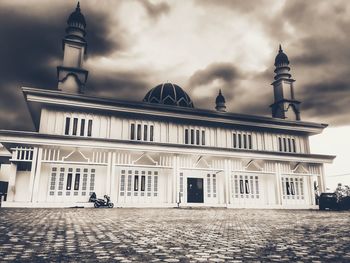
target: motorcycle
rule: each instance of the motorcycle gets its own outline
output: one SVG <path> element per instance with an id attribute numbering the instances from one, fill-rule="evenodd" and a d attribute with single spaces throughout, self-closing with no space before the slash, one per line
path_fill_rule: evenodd
<path id="1" fill-rule="evenodd" d="M 110 201 L 110 197 L 106 195 L 104 195 L 104 199 L 96 199 L 94 203 L 94 207 L 96 208 L 103 207 L 113 208 L 114 206 L 115 205 L 111 202 Z"/>

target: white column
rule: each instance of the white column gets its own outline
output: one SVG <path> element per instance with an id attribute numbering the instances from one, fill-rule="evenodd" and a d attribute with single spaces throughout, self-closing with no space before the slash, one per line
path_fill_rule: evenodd
<path id="1" fill-rule="evenodd" d="M 31 166 L 30 178 L 28 187 L 29 187 L 28 191 L 28 195 L 27 200 L 30 202 L 34 201 L 33 200 L 34 182 L 36 174 L 37 159 L 38 151 L 38 147 L 34 147 L 33 152 L 33 157 L 32 161 Z"/>
<path id="2" fill-rule="evenodd" d="M 275 179 L 276 185 L 276 194 L 277 196 L 276 201 L 277 205 L 282 205 L 282 189 L 281 172 L 280 163 L 276 163 L 275 166 L 275 175 L 276 181 Z"/>
<path id="3" fill-rule="evenodd" d="M 173 177 L 172 184 L 173 182 L 172 192 L 173 190 L 172 197 L 173 197 L 172 200 L 173 203 L 178 203 L 179 201 L 179 191 L 180 193 L 179 184 L 179 171 L 178 167 L 179 161 L 179 157 L 176 155 L 174 155 L 173 158 Z"/>
<path id="4" fill-rule="evenodd" d="M 43 151 L 42 148 L 34 148 L 33 161 L 32 169 L 31 173 L 31 177 L 32 179 L 32 174 L 34 169 L 34 178 L 32 191 L 30 197 L 31 195 L 31 202 L 38 202 L 39 192 L 39 187 L 41 175 L 42 154 Z M 37 150 L 37 154 L 36 155 L 35 149 Z"/>
<path id="5" fill-rule="evenodd" d="M 112 156 L 111 152 L 108 152 L 108 156 L 107 161 L 108 159 L 107 166 L 107 170 L 106 187 L 106 194 L 109 196 L 111 196 L 111 172 L 112 174 L 111 168 Z"/>
<path id="6" fill-rule="evenodd" d="M 319 192 L 321 193 L 326 191 L 325 182 L 325 178 L 324 165 L 323 163 L 320 167 L 320 181 Z"/>
<path id="7" fill-rule="evenodd" d="M 229 179 L 228 181 L 229 177 L 230 169 L 228 162 L 228 161 L 226 158 L 224 161 L 224 180 L 225 188 L 224 186 L 225 196 L 225 203 L 227 207 L 229 204 Z"/>
<path id="8" fill-rule="evenodd" d="M 111 161 L 111 200 L 116 203 L 118 202 L 119 190 L 119 178 L 116 173 L 116 152 L 112 152 Z"/>
<path id="9" fill-rule="evenodd" d="M 306 176 L 308 177 L 308 186 L 309 184 L 308 190 L 309 194 L 310 202 L 311 205 L 315 205 L 314 187 L 313 180 L 314 182 L 314 177 L 315 176 L 311 175 Z"/>
<path id="10" fill-rule="evenodd" d="M 13 163 L 12 162 L 9 166 L 8 172 L 9 176 L 8 189 L 7 197 L 7 201 L 15 201 L 15 195 L 16 189 L 15 187 L 16 181 L 17 165 Z"/>

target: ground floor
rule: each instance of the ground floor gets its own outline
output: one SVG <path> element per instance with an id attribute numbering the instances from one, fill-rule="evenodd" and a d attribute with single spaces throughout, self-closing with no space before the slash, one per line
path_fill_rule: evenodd
<path id="1" fill-rule="evenodd" d="M 92 206 L 88 202 L 89 197 L 94 191 L 98 197 L 102 197 L 106 194 L 110 196 L 116 207 L 170 207 L 203 206 L 245 208 L 317 208 L 317 201 L 315 197 L 319 192 L 324 190 L 323 163 L 300 162 L 285 160 L 276 161 L 265 158 L 231 157 L 200 154 L 172 153 L 145 151 L 116 151 L 69 148 L 52 148 L 48 147 L 36 148 L 18 148 L 13 148 L 12 157 L 9 164 L 2 165 L 0 179 L 7 187 L 6 200 L 2 206 L 51 207 Z"/>
<path id="2" fill-rule="evenodd" d="M 349 224 L 348 220 L 350 212 L 336 212 L 308 210 L 287 210 L 213 209 L 133 209 L 129 208 L 117 209 L 34 209 L 0 208 L 0 229 L 4 230 L 0 236 L 0 257 L 2 261 L 35 262 L 151 262 L 159 261 L 164 262 L 250 262 L 350 262 Z"/>

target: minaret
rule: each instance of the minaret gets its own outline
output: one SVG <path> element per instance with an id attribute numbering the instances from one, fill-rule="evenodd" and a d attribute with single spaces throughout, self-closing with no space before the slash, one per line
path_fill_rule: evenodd
<path id="1" fill-rule="evenodd" d="M 63 37 L 62 44 L 64 53 L 63 58 L 63 64 L 57 67 L 58 89 L 59 90 L 70 93 L 84 93 L 85 89 L 85 85 L 87 80 L 88 75 L 88 71 L 83 68 L 83 62 L 87 47 L 87 43 L 85 39 L 86 31 L 85 33 L 86 24 L 85 19 L 80 9 L 79 1 L 75 10 L 69 17 L 67 21 L 66 35 L 64 39 Z"/>
<path id="2" fill-rule="evenodd" d="M 224 97 L 221 92 L 221 90 L 219 90 L 219 93 L 217 97 L 216 98 L 216 105 L 215 109 L 218 111 L 222 112 L 226 112 L 225 98 Z"/>
<path id="3" fill-rule="evenodd" d="M 279 47 L 279 52 L 275 59 L 275 73 L 274 82 L 270 85 L 273 85 L 274 91 L 274 103 L 270 106 L 272 110 L 272 117 L 284 119 L 289 120 L 300 120 L 300 111 L 299 109 L 300 105 L 299 101 L 295 100 L 293 82 L 294 84 L 295 80 L 291 78 L 288 56 L 283 52 L 281 45 Z"/>

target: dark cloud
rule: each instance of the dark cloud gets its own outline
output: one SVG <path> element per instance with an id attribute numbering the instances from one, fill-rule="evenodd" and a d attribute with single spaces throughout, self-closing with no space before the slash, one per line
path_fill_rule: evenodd
<path id="1" fill-rule="evenodd" d="M 131 95 L 132 93 L 132 100 L 137 101 L 141 101 L 149 88 L 152 87 L 151 83 L 147 81 L 150 75 L 146 72 L 135 71 L 121 72 L 123 71 L 103 70 L 95 69 L 88 78 L 90 78 L 88 83 L 87 94 L 88 95 L 118 99 L 130 100 Z"/>
<path id="2" fill-rule="evenodd" d="M 138 1 L 145 9 L 148 15 L 153 18 L 157 18 L 164 14 L 168 13 L 170 11 L 170 7 L 167 3 L 163 2 L 157 3 L 152 3 L 148 0 L 138 0 Z"/>
<path id="3" fill-rule="evenodd" d="M 66 20 L 68 16 L 74 9 L 74 7 L 61 4 L 61 2 L 53 2 L 47 14 L 36 14 L 35 6 L 2 6 L 0 10 L 0 33 L 1 37 L 0 44 L 0 88 L 1 92 L 0 101 L 0 121 L 1 127 L 12 128 L 32 128 L 23 97 L 20 90 L 20 86 L 31 86 L 49 89 L 54 89 L 57 87 L 56 78 L 56 68 L 61 62 L 63 56 L 61 40 L 65 34 Z M 117 50 L 123 46 L 122 37 L 116 39 L 110 39 L 108 34 L 109 26 L 109 19 L 106 14 L 91 10 L 82 6 L 82 12 L 85 14 L 87 22 L 87 30 L 88 52 L 89 56 L 95 56 L 108 55 L 112 50 Z M 12 111 L 12 115 L 7 113 Z"/>
<path id="4" fill-rule="evenodd" d="M 238 77 L 239 76 L 239 72 L 237 68 L 232 64 L 228 63 L 213 63 L 206 67 L 205 69 L 196 71 L 190 78 L 189 82 L 191 86 L 205 85 L 210 83 L 217 79 L 223 80 L 225 82 L 233 83 Z"/>
<path id="5" fill-rule="evenodd" d="M 344 80 L 339 79 L 338 81 L 326 82 L 317 82 L 306 85 L 301 91 L 300 95 L 303 99 L 302 108 L 304 115 L 310 116 L 312 118 L 317 118 L 331 123 L 334 125 L 342 125 L 345 123 L 350 123 L 350 79 Z"/>

